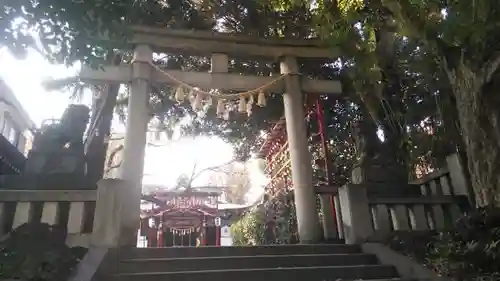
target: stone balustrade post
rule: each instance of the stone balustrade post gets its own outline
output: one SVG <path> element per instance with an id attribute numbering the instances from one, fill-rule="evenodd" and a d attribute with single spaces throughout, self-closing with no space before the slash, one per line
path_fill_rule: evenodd
<path id="1" fill-rule="evenodd" d="M 339 198 L 342 217 L 342 226 L 344 230 L 344 237 L 346 244 L 354 244 L 362 242 L 371 235 L 373 234 L 372 222 L 368 199 L 365 185 L 361 184 L 348 184 L 339 188 Z"/>
<path id="2" fill-rule="evenodd" d="M 474 192 L 468 182 L 465 176 L 464 171 L 468 167 L 464 167 L 458 153 L 454 153 L 446 157 L 446 161 L 450 176 L 451 184 L 454 195 L 465 195 L 469 200 L 471 206 L 475 207 L 475 201 Z"/>
<path id="3" fill-rule="evenodd" d="M 98 183 L 96 206 L 95 211 L 93 229 L 91 240 L 91 246 L 107 248 L 112 248 L 122 246 L 135 246 L 137 242 L 137 233 L 140 223 L 140 214 L 138 210 L 130 207 L 138 204 L 136 196 L 134 196 L 136 187 L 135 183 L 129 180 L 115 179 L 101 179 Z"/>

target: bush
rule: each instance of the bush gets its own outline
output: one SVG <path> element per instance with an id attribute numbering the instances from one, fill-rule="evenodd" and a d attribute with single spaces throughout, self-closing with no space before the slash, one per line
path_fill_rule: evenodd
<path id="1" fill-rule="evenodd" d="M 393 234 L 388 240 L 384 242 L 394 250 L 410 257 L 422 263 L 426 261 L 426 258 L 428 254 L 428 247 L 434 240 L 438 232 L 430 231 L 423 231 L 421 232 L 398 232 Z"/>
<path id="2" fill-rule="evenodd" d="M 432 232 L 417 234 L 408 233 L 407 235 L 397 234 L 390 239 L 388 243 L 391 248 L 404 254 L 413 257 L 441 275 L 450 277 L 454 280 L 500 280 L 500 210 L 496 208 L 480 208 L 461 218 L 456 222 L 453 230 L 445 232 L 439 233 Z"/>
<path id="3" fill-rule="evenodd" d="M 297 243 L 298 239 L 294 204 L 285 193 L 282 195 L 271 199 L 260 205 L 255 207 L 242 216 L 239 221 L 231 226 L 233 241 L 233 245 L 253 245 L 276 244 L 290 244 Z"/>
<path id="4" fill-rule="evenodd" d="M 265 239 L 264 235 L 265 231 L 265 221 L 262 215 L 261 210 L 255 209 L 256 210 L 251 210 L 246 214 L 236 223 L 231 226 L 231 231 L 234 245 L 258 245 L 265 244 Z"/>
<path id="5" fill-rule="evenodd" d="M 454 231 L 446 232 L 436 235 L 434 240 L 429 246 L 429 250 L 427 258 L 430 265 L 438 272 L 444 275 L 454 277 L 460 280 L 473 280 L 479 278 L 482 280 L 490 280 L 485 278 L 497 276 L 500 271 L 500 213 L 498 209 L 490 208 L 481 208 L 458 220 Z"/>
<path id="6" fill-rule="evenodd" d="M 85 255 L 87 249 L 79 247 L 70 248 L 65 244 L 66 236 L 66 230 L 63 228 L 42 223 L 27 223 L 17 228 L 0 241 L 0 279 L 31 280 L 42 281 L 46 280 L 55 281 L 64 281 L 68 279 L 81 258 Z"/>

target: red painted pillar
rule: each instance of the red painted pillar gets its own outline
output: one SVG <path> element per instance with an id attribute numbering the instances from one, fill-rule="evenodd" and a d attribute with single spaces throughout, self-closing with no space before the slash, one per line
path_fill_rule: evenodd
<path id="1" fill-rule="evenodd" d="M 333 185 L 333 180 L 330 168 L 329 157 L 330 157 L 328 149 L 328 145 L 326 135 L 326 131 L 325 126 L 326 128 L 324 113 L 320 100 L 316 98 L 316 117 L 317 119 L 319 132 L 322 144 L 323 152 L 324 152 L 325 168 L 327 176 L 327 180 L 329 185 Z M 330 195 L 330 205 L 332 212 L 332 217 L 334 225 L 338 232 L 338 229 L 336 215 L 336 211 L 334 195 Z"/>
<path id="2" fill-rule="evenodd" d="M 216 246 L 219 247 L 220 247 L 220 226 L 216 226 Z"/>
<path id="3" fill-rule="evenodd" d="M 335 226 L 337 226 L 337 216 L 335 204 L 335 197 L 336 196 L 332 195 L 330 197 L 330 204 L 332 212 L 332 216 L 334 223 Z M 335 228 L 337 228 L 337 232 L 339 231 L 338 227 Z"/>
<path id="4" fill-rule="evenodd" d="M 157 230 L 157 247 L 163 247 L 164 245 L 163 228 L 162 230 L 161 228 Z"/>
<path id="5" fill-rule="evenodd" d="M 207 227 L 206 218 L 204 215 L 201 229 L 201 243 L 199 243 L 203 246 L 206 246 L 207 244 L 206 233 L 207 235 Z"/>

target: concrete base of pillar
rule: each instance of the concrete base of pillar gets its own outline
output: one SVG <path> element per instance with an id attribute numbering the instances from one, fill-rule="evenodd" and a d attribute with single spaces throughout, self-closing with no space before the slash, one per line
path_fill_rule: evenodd
<path id="1" fill-rule="evenodd" d="M 140 192 L 132 182 L 124 180 L 112 179 L 105 179 L 99 181 L 94 223 L 91 245 L 101 247 L 110 247 L 108 248 L 123 246 L 135 247 L 137 243 L 137 232 L 140 226 Z"/>

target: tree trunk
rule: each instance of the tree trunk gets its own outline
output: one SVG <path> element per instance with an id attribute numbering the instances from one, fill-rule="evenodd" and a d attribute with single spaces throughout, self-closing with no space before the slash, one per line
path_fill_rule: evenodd
<path id="1" fill-rule="evenodd" d="M 99 98 L 94 105 L 94 112 L 91 121 L 91 126 L 93 125 L 95 128 L 88 137 L 88 141 L 86 146 L 87 164 L 87 174 L 91 181 L 96 183 L 102 178 L 104 173 L 106 153 L 108 146 L 107 142 L 105 142 L 105 138 L 110 136 L 111 127 L 112 123 L 114 110 L 120 86 L 120 84 L 107 84 L 104 88 Z M 122 58 L 121 56 L 113 53 L 110 58 L 112 65 L 119 65 Z"/>
<path id="2" fill-rule="evenodd" d="M 452 89 L 448 88 L 449 89 L 443 89 L 439 92 L 443 93 L 441 107 L 442 105 L 442 112 L 441 117 L 446 131 L 445 134 L 447 135 L 445 153 L 443 159 L 438 159 L 442 162 L 440 167 L 446 164 L 446 156 L 453 153 L 457 153 L 461 161 L 462 165 L 464 165 L 463 171 L 469 193 L 473 194 L 471 176 L 468 168 L 468 160 L 466 148 L 461 133 L 461 129 L 457 107 L 457 103 L 455 98 L 452 93 Z M 471 204 L 476 205 L 475 198 L 471 196 Z"/>
<path id="3" fill-rule="evenodd" d="M 108 146 L 107 142 L 105 142 L 105 138 L 109 138 L 110 134 L 112 121 L 113 117 L 114 107 L 118 93 L 119 85 L 107 85 L 104 89 L 106 98 L 101 104 L 105 104 L 102 110 L 97 125 L 96 134 L 92 136 L 87 147 L 87 173 L 94 183 L 95 182 L 102 178 L 104 172 L 106 153 Z"/>
<path id="4" fill-rule="evenodd" d="M 489 85 L 483 85 L 484 78 L 476 74 L 462 64 L 452 76 L 451 82 L 456 103 L 464 145 L 468 160 L 468 169 L 471 176 L 471 180 L 476 197 L 477 204 L 481 206 L 490 205 L 498 205 L 499 201 L 500 173 L 500 100 L 494 90 L 490 90 Z"/>
<path id="5" fill-rule="evenodd" d="M 399 116 L 404 114 L 404 105 L 402 101 L 401 77 L 397 65 L 398 61 L 396 56 L 395 43 L 396 38 L 395 29 L 391 25 L 390 20 L 386 19 L 381 21 L 380 26 L 376 31 L 377 52 L 378 62 L 380 68 L 383 88 L 381 93 L 378 94 L 381 96 L 379 103 L 377 115 L 379 116 L 378 125 L 383 128 L 385 140 L 383 146 L 387 148 L 385 157 L 392 160 L 395 166 L 401 166 L 397 170 L 406 171 L 406 179 L 408 179 L 408 152 L 405 146 L 402 145 L 405 137 L 404 126 L 404 122 Z"/>

